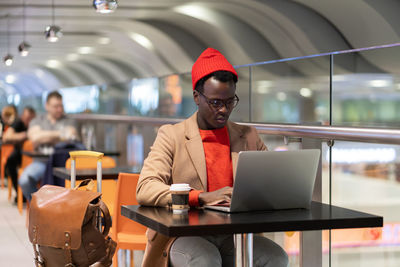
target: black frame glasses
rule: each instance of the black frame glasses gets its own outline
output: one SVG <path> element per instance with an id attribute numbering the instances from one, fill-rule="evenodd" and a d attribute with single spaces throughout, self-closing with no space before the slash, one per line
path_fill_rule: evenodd
<path id="1" fill-rule="evenodd" d="M 196 90 L 199 94 L 205 98 L 209 106 L 216 110 L 218 110 L 222 108 L 224 106 L 229 110 L 235 108 L 239 102 L 239 98 L 235 93 L 235 96 L 231 98 L 225 100 L 219 99 L 211 99 L 206 96 L 201 92 L 198 90 Z"/>

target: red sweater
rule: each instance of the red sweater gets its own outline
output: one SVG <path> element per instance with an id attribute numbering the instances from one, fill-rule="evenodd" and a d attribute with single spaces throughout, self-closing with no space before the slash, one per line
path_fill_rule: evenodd
<path id="1" fill-rule="evenodd" d="M 226 186 L 233 186 L 233 177 L 232 164 L 230 152 L 230 148 L 229 135 L 226 127 L 218 129 L 210 130 L 200 130 L 200 134 L 203 142 L 203 146 L 205 154 L 207 174 L 207 191 L 210 192 L 217 190 Z M 198 195 L 203 191 L 196 190 L 192 190 L 189 195 L 189 202 L 190 206 L 198 206 Z"/>

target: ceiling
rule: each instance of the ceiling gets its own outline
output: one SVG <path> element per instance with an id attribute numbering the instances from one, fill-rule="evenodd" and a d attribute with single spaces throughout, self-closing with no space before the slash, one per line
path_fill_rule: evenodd
<path id="1" fill-rule="evenodd" d="M 400 41 L 400 1 L 394 0 L 377 1 L 373 0 L 258 0 L 195 1 L 177 0 L 120 0 L 118 9 L 112 14 L 100 14 L 95 12 L 91 0 L 54 0 L 55 24 L 62 28 L 64 35 L 57 43 L 48 43 L 44 37 L 45 26 L 52 24 L 52 0 L 25 0 L 25 41 L 32 45 L 29 56 L 25 57 L 18 55 L 17 47 L 23 40 L 23 0 L 0 0 L 0 56 L 4 57 L 8 52 L 14 55 L 14 63 L 10 68 L 0 63 L 0 90 L 28 95 L 59 88 L 93 84 L 107 84 L 126 81 L 136 78 L 160 76 L 190 71 L 193 62 L 206 47 L 213 47 L 219 50 L 235 65 L 316 54 L 326 52 L 396 43 Z M 388 65 L 385 59 L 400 62 L 400 54 L 387 53 L 375 59 L 373 54 L 363 56 L 358 61 L 367 72 L 400 72 L 397 66 Z M 292 73 L 305 75 L 322 71 L 317 63 L 299 66 L 289 64 L 282 67 L 268 70 L 271 75 L 290 69 Z M 346 60 L 340 63 L 344 71 L 355 63 Z"/>

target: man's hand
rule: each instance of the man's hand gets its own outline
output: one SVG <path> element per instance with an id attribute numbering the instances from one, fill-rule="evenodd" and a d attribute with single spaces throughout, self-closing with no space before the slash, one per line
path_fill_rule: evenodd
<path id="1" fill-rule="evenodd" d="M 230 203 L 232 194 L 233 188 L 228 186 L 212 192 L 203 192 L 199 194 L 199 204 L 202 205 L 213 205 L 222 202 L 226 202 Z"/>

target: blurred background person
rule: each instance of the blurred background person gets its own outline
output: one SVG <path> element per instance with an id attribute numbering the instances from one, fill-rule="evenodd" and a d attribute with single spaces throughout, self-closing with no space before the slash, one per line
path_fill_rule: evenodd
<path id="1" fill-rule="evenodd" d="M 1 110 L 0 123 L 1 124 L 0 129 L 0 137 L 2 137 L 2 135 L 12 123 L 13 123 L 17 116 L 17 110 L 15 106 L 13 105 L 7 105 Z"/>
<path id="2" fill-rule="evenodd" d="M 74 140 L 79 140 L 75 123 L 64 114 L 64 110 L 61 93 L 53 91 L 48 94 L 46 101 L 45 108 L 47 113 L 39 115 L 33 120 L 31 122 L 28 129 L 28 137 L 32 142 L 35 148 L 35 150 L 44 154 L 51 154 L 56 144 L 63 141 Z M 47 158 L 34 158 L 33 162 L 25 168 L 19 180 L 19 184 L 21 187 L 24 195 L 30 202 L 31 194 L 37 191 L 37 185 L 43 178 L 46 170 Z"/>
<path id="3" fill-rule="evenodd" d="M 5 167 L 6 175 L 10 176 L 16 193 L 18 188 L 18 168 L 21 164 L 22 152 L 21 154 L 22 146 L 23 142 L 27 139 L 27 131 L 30 121 L 34 118 L 36 114 L 35 110 L 32 107 L 28 106 L 24 108 L 24 109 L 19 119 L 18 116 L 5 132 L 2 139 L 4 143 L 9 143 L 14 144 L 14 149 L 8 158 Z M 16 197 L 15 200 L 16 203 Z"/>

